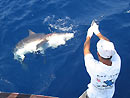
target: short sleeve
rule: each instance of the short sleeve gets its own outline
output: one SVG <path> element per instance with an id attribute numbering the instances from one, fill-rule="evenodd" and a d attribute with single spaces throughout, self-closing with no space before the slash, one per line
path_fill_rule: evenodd
<path id="1" fill-rule="evenodd" d="M 84 58 L 85 62 L 85 65 L 88 72 L 89 73 L 91 74 L 91 72 L 94 72 L 97 64 L 98 62 L 99 61 L 95 60 L 92 54 L 87 54 L 87 56 L 86 54 Z"/>
<path id="2" fill-rule="evenodd" d="M 119 67 L 120 69 L 121 63 L 121 59 L 117 52 L 116 52 L 112 58 L 113 59 L 111 59 L 114 64 L 115 65 Z"/>
<path id="3" fill-rule="evenodd" d="M 90 54 L 85 55 L 84 60 L 85 58 L 85 63 L 94 59 L 93 55 L 89 53 Z"/>
<path id="4" fill-rule="evenodd" d="M 120 57 L 116 51 L 114 52 L 116 52 L 114 56 L 112 57 L 112 61 L 116 61 L 120 62 L 121 61 Z"/>

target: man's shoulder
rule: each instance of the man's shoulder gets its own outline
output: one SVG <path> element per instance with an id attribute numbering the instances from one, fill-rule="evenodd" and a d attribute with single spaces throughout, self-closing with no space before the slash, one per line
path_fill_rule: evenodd
<path id="1" fill-rule="evenodd" d="M 122 62 L 121 61 L 121 59 L 118 53 L 116 51 L 113 57 L 112 56 L 112 61 Z"/>
<path id="2" fill-rule="evenodd" d="M 84 60 L 85 58 L 85 63 L 90 64 L 97 64 L 99 62 L 95 59 L 94 59 L 93 55 L 90 53 L 86 55 L 85 54 Z"/>
<path id="3" fill-rule="evenodd" d="M 90 60 L 91 58 L 91 60 L 95 58 L 93 56 L 90 52 L 88 55 L 87 53 L 84 57 L 85 60 Z"/>
<path id="4" fill-rule="evenodd" d="M 90 53 L 86 54 L 83 56 L 86 58 L 91 58 L 89 57 L 93 58 L 93 55 Z"/>

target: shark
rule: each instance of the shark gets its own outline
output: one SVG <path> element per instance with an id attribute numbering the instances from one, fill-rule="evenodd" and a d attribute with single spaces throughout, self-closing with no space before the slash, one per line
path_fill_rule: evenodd
<path id="1" fill-rule="evenodd" d="M 74 33 L 52 33 L 48 34 L 40 33 L 36 33 L 31 30 L 29 30 L 29 36 L 23 39 L 17 43 L 14 49 L 14 59 L 20 61 L 20 62 L 24 61 L 25 57 L 25 54 L 30 53 L 39 53 L 39 50 L 41 54 L 44 54 L 44 52 L 47 48 L 51 47 L 52 48 L 56 48 L 61 45 L 64 45 L 66 42 L 67 41 L 74 37 Z"/>

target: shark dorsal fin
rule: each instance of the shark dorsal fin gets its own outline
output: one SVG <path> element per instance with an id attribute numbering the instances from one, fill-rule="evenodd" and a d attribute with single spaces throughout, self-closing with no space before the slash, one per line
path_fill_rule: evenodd
<path id="1" fill-rule="evenodd" d="M 35 34 L 37 34 L 31 30 L 29 30 L 29 36 Z"/>

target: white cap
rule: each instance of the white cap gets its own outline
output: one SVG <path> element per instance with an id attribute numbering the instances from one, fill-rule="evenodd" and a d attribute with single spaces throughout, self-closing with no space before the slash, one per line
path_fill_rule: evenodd
<path id="1" fill-rule="evenodd" d="M 115 54 L 115 50 L 114 45 L 112 42 L 104 40 L 102 40 L 102 39 L 98 41 L 97 46 L 97 50 L 100 56 L 104 58 L 109 58 Z"/>

